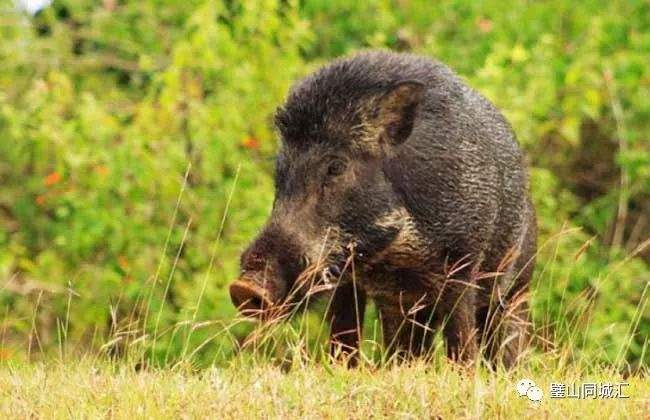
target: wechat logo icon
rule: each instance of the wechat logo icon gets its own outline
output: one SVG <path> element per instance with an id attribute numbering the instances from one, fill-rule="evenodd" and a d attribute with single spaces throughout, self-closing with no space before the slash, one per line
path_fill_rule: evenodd
<path id="1" fill-rule="evenodd" d="M 524 378 L 519 381 L 516 385 L 516 391 L 520 397 L 526 396 L 530 401 L 535 402 L 541 402 L 543 396 L 543 392 L 541 388 L 536 385 L 534 381 Z"/>

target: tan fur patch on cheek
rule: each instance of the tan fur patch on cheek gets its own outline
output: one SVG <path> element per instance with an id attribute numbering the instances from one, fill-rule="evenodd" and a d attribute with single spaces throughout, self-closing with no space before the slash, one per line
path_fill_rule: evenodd
<path id="1" fill-rule="evenodd" d="M 427 246 L 416 226 L 413 219 L 405 208 L 401 207 L 379 218 L 375 223 L 377 226 L 388 229 L 399 229 L 398 234 L 388 248 L 381 252 L 377 255 L 376 262 L 383 261 L 399 267 L 407 267 L 422 264 L 428 257 Z"/>
<path id="2" fill-rule="evenodd" d="M 400 208 L 395 209 L 388 213 L 381 216 L 375 221 L 375 225 L 384 228 L 397 228 L 401 230 L 408 223 L 410 216 L 407 210 L 403 207 L 398 207 Z"/>

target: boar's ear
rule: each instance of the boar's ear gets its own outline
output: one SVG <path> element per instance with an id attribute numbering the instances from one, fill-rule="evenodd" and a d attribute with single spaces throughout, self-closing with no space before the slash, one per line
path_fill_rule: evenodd
<path id="1" fill-rule="evenodd" d="M 375 122 L 382 130 L 381 139 L 395 145 L 403 142 L 408 138 L 411 133 L 417 113 L 418 106 L 423 98 L 425 90 L 425 85 L 421 82 L 414 80 L 410 80 L 401 82 L 379 97 L 375 103 L 374 116 Z"/>

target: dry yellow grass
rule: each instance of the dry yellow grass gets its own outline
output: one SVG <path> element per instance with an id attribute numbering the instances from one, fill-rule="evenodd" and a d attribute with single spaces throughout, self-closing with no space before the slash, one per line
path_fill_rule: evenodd
<path id="1" fill-rule="evenodd" d="M 625 378 L 608 370 L 589 369 L 591 373 L 540 357 L 511 371 L 494 373 L 483 369 L 464 370 L 444 360 L 428 364 L 420 363 L 399 366 L 348 370 L 338 365 L 308 363 L 304 365 L 296 363 L 289 369 L 266 364 L 248 364 L 240 360 L 225 368 L 213 368 L 197 372 L 182 368 L 136 372 L 122 362 L 116 364 L 86 360 L 75 362 L 4 366 L 0 372 L 0 418 L 317 418 L 486 418 L 530 418 L 641 419 L 650 417 L 650 379 L 640 376 Z M 550 382 L 575 383 L 629 382 L 624 391 L 629 399 L 550 399 L 548 393 Z M 516 393 L 515 383 L 525 377 L 534 380 L 545 393 L 542 403 L 534 403 Z"/>

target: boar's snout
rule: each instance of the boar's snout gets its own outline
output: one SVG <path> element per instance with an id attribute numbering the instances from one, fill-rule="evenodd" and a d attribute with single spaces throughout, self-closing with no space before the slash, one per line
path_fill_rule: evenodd
<path id="1" fill-rule="evenodd" d="M 277 316 L 284 311 L 292 288 L 297 277 L 304 269 L 302 262 L 302 255 L 294 237 L 288 235 L 286 231 L 274 223 L 270 223 L 263 231 L 241 255 L 241 267 L 242 273 L 238 279 L 231 284 L 229 290 L 231 299 L 242 315 L 259 317 L 267 319 Z"/>
<path id="2" fill-rule="evenodd" d="M 230 285 L 229 290 L 232 302 L 242 315 L 247 316 L 258 316 L 268 309 L 272 306 L 272 302 L 266 289 L 258 285 L 254 282 L 246 279 L 238 279 Z"/>

